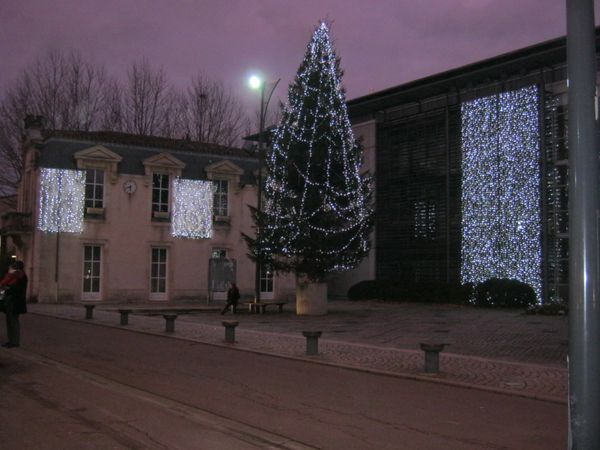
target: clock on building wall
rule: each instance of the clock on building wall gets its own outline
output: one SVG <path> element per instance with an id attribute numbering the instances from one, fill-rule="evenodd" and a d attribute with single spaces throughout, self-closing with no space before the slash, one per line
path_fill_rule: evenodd
<path id="1" fill-rule="evenodd" d="M 128 180 L 123 183 L 123 188 L 126 193 L 131 194 L 135 193 L 135 192 L 137 189 L 137 185 L 135 181 L 133 180 Z"/>

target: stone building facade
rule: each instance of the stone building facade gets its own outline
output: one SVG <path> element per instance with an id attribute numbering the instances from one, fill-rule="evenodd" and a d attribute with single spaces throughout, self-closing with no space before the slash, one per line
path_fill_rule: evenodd
<path id="1" fill-rule="evenodd" d="M 47 131 L 42 129 L 42 118 L 29 116 L 26 120 L 23 148 L 24 170 L 15 210 L 4 214 L 2 228 L 3 239 L 13 243 L 18 258 L 23 259 L 30 279 L 29 297 L 41 302 L 84 302 L 125 303 L 203 301 L 223 298 L 226 280 L 236 280 L 243 298 L 253 299 L 255 280 L 255 265 L 246 255 L 247 249 L 241 233 L 254 234 L 249 205 L 256 205 L 256 177 L 258 166 L 256 156 L 244 150 L 194 142 L 108 132 Z M 261 270 L 261 298 L 287 299 L 294 295 L 295 281 L 292 276 L 274 276 L 269 270 Z"/>

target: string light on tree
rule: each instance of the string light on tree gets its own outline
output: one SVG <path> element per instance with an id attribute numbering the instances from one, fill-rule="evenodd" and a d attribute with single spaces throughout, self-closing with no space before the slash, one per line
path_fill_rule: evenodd
<path id="1" fill-rule="evenodd" d="M 38 216 L 38 229 L 45 232 L 58 232 L 81 233 L 83 229 L 85 186 L 85 171 L 47 168 L 41 168 L 40 173 L 40 198 Z"/>
<path id="2" fill-rule="evenodd" d="M 252 255 L 256 257 L 258 247 L 261 254 L 269 254 L 276 270 L 293 271 L 315 280 L 322 279 L 327 273 L 351 269 L 356 266 L 369 250 L 368 236 L 371 228 L 371 178 L 361 173 L 362 149 L 354 137 L 348 117 L 344 92 L 341 83 L 341 71 L 330 39 L 328 26 L 322 22 L 315 30 L 295 79 L 288 92 L 288 101 L 283 111 L 281 123 L 274 133 L 273 143 L 266 160 L 267 173 L 264 211 L 256 213 L 256 219 L 261 231 L 258 242 L 246 236 Z"/>
<path id="3" fill-rule="evenodd" d="M 533 287 L 539 299 L 541 298 L 541 231 L 540 190 L 539 95 L 537 86 L 530 87 L 464 102 L 461 107 L 462 129 L 462 263 L 461 274 L 463 283 L 477 283 L 492 278 L 511 278 L 527 283 Z"/>
<path id="4" fill-rule="evenodd" d="M 209 181 L 175 178 L 173 185 L 173 203 L 171 232 L 174 237 L 180 237 L 196 239 L 212 238 L 213 183 Z"/>

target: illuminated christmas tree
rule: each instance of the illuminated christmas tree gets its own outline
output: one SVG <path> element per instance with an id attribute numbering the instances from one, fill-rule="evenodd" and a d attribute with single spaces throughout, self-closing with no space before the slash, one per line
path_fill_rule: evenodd
<path id="1" fill-rule="evenodd" d="M 329 273 L 352 269 L 369 251 L 368 237 L 372 226 L 371 191 L 371 180 L 368 175 L 360 173 L 363 149 L 354 137 L 348 117 L 344 91 L 341 85 L 342 73 L 330 39 L 328 26 L 322 22 L 316 29 L 306 51 L 306 55 L 288 92 L 288 101 L 283 111 L 281 123 L 274 133 L 273 142 L 266 159 L 267 174 L 264 190 L 264 209 L 255 214 L 258 239 L 246 238 L 253 258 L 272 265 L 276 271 L 293 272 L 312 281 L 322 281 Z"/>

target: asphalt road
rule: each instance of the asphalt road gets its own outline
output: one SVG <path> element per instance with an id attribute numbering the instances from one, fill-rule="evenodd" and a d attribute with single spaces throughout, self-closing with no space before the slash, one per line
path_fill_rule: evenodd
<path id="1" fill-rule="evenodd" d="M 21 349 L 0 349 L 0 449 L 216 449 L 279 448 L 365 449 L 494 449 L 545 450 L 566 448 L 567 406 L 498 394 L 391 377 L 256 354 L 165 337 L 147 335 L 124 330 L 42 316 L 25 315 L 22 322 L 23 334 Z"/>

